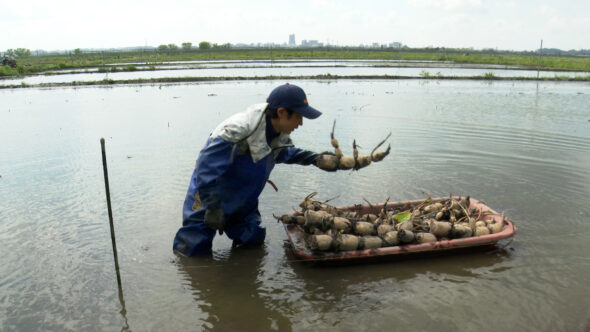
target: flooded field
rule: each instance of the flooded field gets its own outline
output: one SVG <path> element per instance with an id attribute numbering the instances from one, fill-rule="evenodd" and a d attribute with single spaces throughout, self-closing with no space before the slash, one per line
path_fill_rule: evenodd
<path id="1" fill-rule="evenodd" d="M 327 61 L 320 61 L 182 61 L 151 65 L 127 63 L 118 65 L 119 68 L 124 68 L 128 65 L 135 65 L 138 71 L 100 73 L 96 67 L 87 70 L 65 71 L 48 74 L 4 79 L 0 80 L 0 86 L 5 86 L 25 84 L 29 85 L 53 83 L 82 82 L 100 81 L 105 79 L 120 80 L 159 78 L 205 77 L 243 77 L 253 79 L 257 77 L 274 76 L 311 76 L 322 75 L 345 76 L 382 76 L 427 77 L 439 76 L 452 77 L 467 77 L 491 75 L 495 77 L 525 77 L 532 78 L 537 77 L 537 71 L 521 69 L 489 64 L 482 65 L 474 64 L 456 64 L 447 62 L 362 60 L 352 61 Z M 589 72 L 545 71 L 539 71 L 539 77 L 544 78 L 567 77 L 587 77 Z M 150 66 L 155 70 L 147 70 Z M 111 69 L 111 64 L 106 67 Z"/>
<path id="2" fill-rule="evenodd" d="M 324 112 L 319 119 L 307 121 L 291 136 L 298 147 L 320 152 L 331 149 L 329 135 L 333 120 L 337 119 L 336 133 L 345 154 L 351 154 L 354 138 L 366 153 L 391 130 L 392 153 L 384 161 L 356 172 L 325 173 L 312 166 L 278 165 L 270 177 L 280 190 L 265 189 L 260 198 L 260 212 L 268 233 L 263 248 L 233 251 L 226 236 L 215 238 L 213 256 L 182 260 L 172 252 L 172 240 L 181 223 L 181 208 L 196 157 L 211 130 L 223 119 L 253 103 L 263 102 L 272 88 L 284 81 L 238 81 L 217 83 L 111 86 L 107 87 L 0 90 L 0 136 L 3 142 L 0 157 L 0 330 L 4 331 L 221 330 L 364 330 L 511 331 L 585 331 L 590 329 L 589 275 L 590 263 L 590 83 L 393 80 L 327 80 L 323 81 L 292 81 L 306 90 L 310 104 Z M 326 268 L 308 266 L 291 257 L 284 228 L 271 215 L 289 213 L 305 195 L 317 191 L 320 200 L 338 196 L 335 205 L 404 200 L 424 198 L 421 189 L 434 196 L 471 195 L 514 220 L 519 231 L 513 241 L 501 243 L 494 251 L 374 264 Z M 124 297 L 119 297 L 110 240 L 99 139 L 106 139 L 111 194 Z"/>

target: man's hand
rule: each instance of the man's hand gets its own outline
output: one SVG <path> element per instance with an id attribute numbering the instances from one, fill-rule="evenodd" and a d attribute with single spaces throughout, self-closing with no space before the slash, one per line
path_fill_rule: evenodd
<path id="1" fill-rule="evenodd" d="M 327 151 L 319 154 L 317 159 L 316 162 L 316 166 L 321 169 L 327 171 L 331 172 L 335 172 L 338 168 L 338 159 L 334 153 Z"/>
<path id="2" fill-rule="evenodd" d="M 223 211 L 219 208 L 208 208 L 205 212 L 204 221 L 207 226 L 215 230 L 218 230 L 220 235 L 223 234 L 223 229 L 225 224 Z"/>

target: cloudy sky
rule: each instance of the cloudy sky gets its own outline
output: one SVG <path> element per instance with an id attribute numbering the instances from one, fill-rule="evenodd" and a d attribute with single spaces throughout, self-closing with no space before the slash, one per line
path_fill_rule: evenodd
<path id="1" fill-rule="evenodd" d="M 590 49 L 590 0 L 533 1 L 529 0 L 374 0 L 299 0 L 295 1 L 237 0 L 93 0 L 0 0 L 0 52 L 12 48 L 59 50 L 81 48 L 110 48 L 190 42 L 196 45 L 201 41 L 216 43 L 287 43 L 289 34 L 295 34 L 298 45 L 303 40 L 317 40 L 325 44 L 348 45 L 400 42 L 411 47 L 436 46 L 466 48 L 493 48 L 515 50 L 533 50 L 538 48 L 542 38 L 545 48 L 576 49 Z"/>

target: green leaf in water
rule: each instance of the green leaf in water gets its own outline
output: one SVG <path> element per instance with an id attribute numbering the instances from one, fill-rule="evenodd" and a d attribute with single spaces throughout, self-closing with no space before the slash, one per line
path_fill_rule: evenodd
<path id="1" fill-rule="evenodd" d="M 402 222 L 408 221 L 409 220 L 411 216 L 411 212 L 409 211 L 403 211 L 405 212 L 401 212 L 394 215 L 394 220 L 399 223 Z"/>

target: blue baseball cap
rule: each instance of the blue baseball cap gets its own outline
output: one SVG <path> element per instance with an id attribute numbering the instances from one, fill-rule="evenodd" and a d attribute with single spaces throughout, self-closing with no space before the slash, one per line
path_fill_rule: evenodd
<path id="1" fill-rule="evenodd" d="M 268 106 L 272 109 L 284 108 L 292 110 L 304 117 L 310 119 L 314 119 L 320 116 L 322 113 L 315 109 L 309 106 L 305 92 L 298 86 L 287 83 L 279 86 L 272 90 L 267 100 Z"/>

